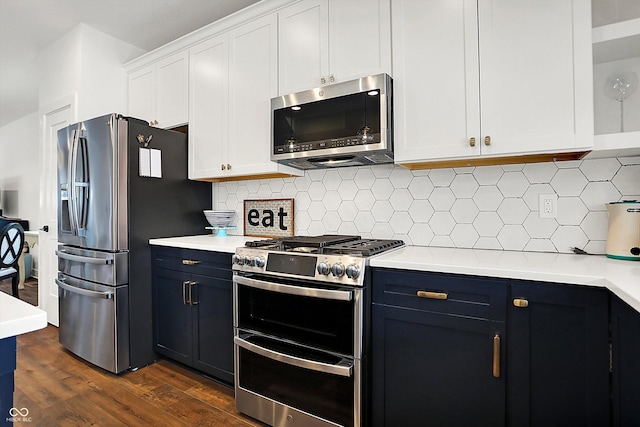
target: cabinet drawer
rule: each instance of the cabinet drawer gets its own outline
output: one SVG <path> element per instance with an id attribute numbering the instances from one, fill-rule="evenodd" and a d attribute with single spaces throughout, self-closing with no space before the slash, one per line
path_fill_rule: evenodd
<path id="1" fill-rule="evenodd" d="M 500 279 L 439 273 L 407 271 L 408 270 L 380 269 L 374 268 L 372 276 L 373 296 L 373 303 L 434 312 L 459 315 L 499 321 L 504 321 L 506 316 L 504 304 L 507 290 L 506 283 Z"/>
<path id="2" fill-rule="evenodd" d="M 203 251 L 190 249 L 152 246 L 152 259 L 154 268 L 161 268 L 190 273 L 208 276 L 209 277 L 232 280 L 231 261 L 232 254 L 227 253 Z"/>

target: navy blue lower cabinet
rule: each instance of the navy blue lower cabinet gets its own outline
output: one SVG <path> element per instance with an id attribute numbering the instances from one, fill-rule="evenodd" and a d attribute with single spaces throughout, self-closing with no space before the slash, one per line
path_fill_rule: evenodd
<path id="1" fill-rule="evenodd" d="M 194 299 L 197 304 L 193 306 L 194 310 L 194 320 L 193 367 L 208 373 L 228 383 L 233 384 L 233 325 L 232 284 L 230 280 L 213 279 L 209 277 L 194 275 L 192 279 L 199 284 L 194 289 Z"/>
<path id="2" fill-rule="evenodd" d="M 184 283 L 191 279 L 191 274 L 182 272 L 155 267 L 153 271 L 153 319 L 154 343 L 155 351 L 163 355 L 185 364 L 191 364 L 193 341 L 193 317 L 191 305 L 185 304 L 185 288 Z"/>
<path id="3" fill-rule="evenodd" d="M 609 326 L 608 293 L 605 289 L 531 282 L 511 282 L 507 317 L 508 339 L 506 367 L 508 425 L 520 427 L 610 426 L 609 367 Z"/>
<path id="4" fill-rule="evenodd" d="M 374 427 L 417 426 L 486 426 L 499 427 L 505 425 L 505 360 L 507 343 L 505 321 L 506 284 L 497 279 L 398 270 L 374 269 L 372 278 L 373 294 L 372 325 L 372 382 L 371 423 Z"/>
<path id="5" fill-rule="evenodd" d="M 612 364 L 612 391 L 613 413 L 613 425 L 617 427 L 635 427 L 640 426 L 640 314 L 616 296 L 611 296 Z"/>
<path id="6" fill-rule="evenodd" d="M 233 316 L 231 254 L 153 246 L 152 250 L 153 264 L 153 313 L 154 347 L 156 352 L 179 362 L 186 364 L 228 384 L 233 384 Z"/>
<path id="7" fill-rule="evenodd" d="M 505 382 L 503 370 L 505 323 L 375 304 L 373 308 L 373 360 L 372 383 L 373 387 L 372 426 L 439 426 L 446 427 L 484 425 L 497 427 L 505 425 Z M 494 354 L 494 341 L 501 340 Z M 494 363 L 498 363 L 498 371 L 494 373 Z"/>
<path id="8" fill-rule="evenodd" d="M 10 419 L 15 415 L 11 410 L 13 406 L 14 382 L 14 372 L 16 368 L 16 336 L 0 339 L 0 426 L 11 426 L 14 424 Z"/>

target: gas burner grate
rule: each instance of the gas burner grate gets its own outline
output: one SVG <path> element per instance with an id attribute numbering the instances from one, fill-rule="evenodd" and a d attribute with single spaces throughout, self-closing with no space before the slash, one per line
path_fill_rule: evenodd
<path id="1" fill-rule="evenodd" d="M 319 236 L 296 236 L 289 238 L 284 238 L 282 243 L 285 247 L 285 250 L 301 247 L 308 248 L 318 248 L 318 249 L 333 245 L 340 244 L 352 241 L 356 241 L 361 238 L 358 236 L 325 235 L 324 235 Z"/>
<path id="2" fill-rule="evenodd" d="M 404 246 L 404 242 L 401 240 L 377 239 L 361 239 L 361 240 L 346 242 L 330 246 L 323 249 L 322 253 L 327 254 L 340 254 L 365 257 L 371 256 L 396 248 Z"/>
<path id="3" fill-rule="evenodd" d="M 268 249 L 278 251 L 285 251 L 300 252 L 368 257 L 399 247 L 404 246 L 403 240 L 377 239 L 363 239 L 359 236 L 323 235 L 319 236 L 296 236 L 246 242 L 245 246 L 250 247 Z"/>
<path id="4" fill-rule="evenodd" d="M 306 252 L 321 252 L 321 248 L 332 245 L 339 244 L 351 241 L 356 241 L 361 238 L 357 236 L 331 235 L 323 235 L 319 236 L 296 236 L 255 241 L 246 242 L 245 246 L 250 247 L 265 248 L 283 251 L 294 251 L 297 249 Z"/>

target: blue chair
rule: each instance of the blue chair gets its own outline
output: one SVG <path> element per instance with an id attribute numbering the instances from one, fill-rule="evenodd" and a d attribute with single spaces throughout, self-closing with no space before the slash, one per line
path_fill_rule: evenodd
<path id="1" fill-rule="evenodd" d="M 15 222 L 11 222 L 3 226 L 0 232 L 0 280 L 11 278 L 12 282 L 12 292 L 14 297 L 19 298 L 18 286 L 20 274 L 18 265 L 18 261 L 23 249 L 24 243 L 24 231 L 21 225 Z"/>

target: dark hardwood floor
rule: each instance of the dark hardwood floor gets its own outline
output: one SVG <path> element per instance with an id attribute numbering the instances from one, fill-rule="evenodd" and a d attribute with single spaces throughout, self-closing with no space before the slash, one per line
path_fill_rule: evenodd
<path id="1" fill-rule="evenodd" d="M 14 408 L 28 408 L 32 426 L 181 426 L 256 427 L 265 425 L 235 411 L 234 391 L 181 366 L 164 359 L 134 372 L 116 375 L 95 367 L 70 353 L 58 343 L 58 329 L 50 325 L 45 329 L 18 336 L 17 343 L 17 368 L 15 372 Z"/>
<path id="2" fill-rule="evenodd" d="M 38 306 L 38 280 L 35 278 L 28 278 L 24 284 L 24 289 L 19 290 L 19 295 L 20 299 L 31 304 L 31 305 Z M 10 280 L 6 280 L 4 281 L 0 281 L 0 291 L 12 295 L 12 289 Z"/>

